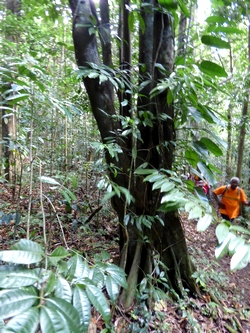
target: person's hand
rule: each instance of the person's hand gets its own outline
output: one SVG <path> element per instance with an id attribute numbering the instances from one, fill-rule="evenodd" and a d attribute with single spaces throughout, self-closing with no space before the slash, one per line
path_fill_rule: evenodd
<path id="1" fill-rule="evenodd" d="M 225 204 L 221 203 L 223 202 L 218 202 L 219 209 L 220 208 L 225 209 L 226 208 Z"/>

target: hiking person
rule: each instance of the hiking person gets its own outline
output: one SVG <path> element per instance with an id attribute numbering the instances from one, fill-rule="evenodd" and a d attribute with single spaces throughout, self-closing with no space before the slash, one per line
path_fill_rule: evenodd
<path id="1" fill-rule="evenodd" d="M 242 203 L 243 205 L 250 206 L 250 202 L 248 201 L 245 193 L 243 189 L 239 187 L 239 178 L 237 177 L 233 177 L 230 181 L 229 185 L 225 185 L 219 187 L 213 191 L 213 196 L 218 204 L 220 212 L 222 218 L 231 222 L 240 215 L 240 204 Z M 221 198 L 218 197 L 221 196 Z"/>

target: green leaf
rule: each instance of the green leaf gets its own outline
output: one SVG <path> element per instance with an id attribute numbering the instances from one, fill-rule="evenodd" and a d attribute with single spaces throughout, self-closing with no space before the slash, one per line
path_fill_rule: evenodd
<path id="1" fill-rule="evenodd" d="M 61 184 L 54 179 L 50 177 L 45 176 L 41 176 L 40 179 L 41 182 L 47 183 L 52 185 L 56 185 L 60 186 Z"/>
<path id="2" fill-rule="evenodd" d="M 237 225 L 231 225 L 229 229 L 235 231 L 243 233 L 250 235 L 250 230 L 241 226 Z"/>
<path id="3" fill-rule="evenodd" d="M 68 260 L 68 274 L 72 280 L 74 278 L 78 279 L 83 278 L 90 276 L 89 275 L 90 269 L 88 264 L 86 260 L 82 260 L 81 256 L 77 254 Z"/>
<path id="4" fill-rule="evenodd" d="M 202 36 L 201 40 L 203 44 L 213 47 L 225 49 L 230 49 L 230 44 L 227 42 L 217 37 L 207 35 L 203 35 L 205 36 Z"/>
<path id="5" fill-rule="evenodd" d="M 128 17 L 128 26 L 130 31 L 132 32 L 134 27 L 135 18 L 134 11 L 130 11 Z"/>
<path id="6" fill-rule="evenodd" d="M 177 2 L 182 11 L 186 17 L 190 18 L 190 13 L 189 11 L 182 0 L 177 0 Z"/>
<path id="7" fill-rule="evenodd" d="M 1 266 L 0 275 L 0 288 L 17 288 L 32 285 L 39 280 L 39 278 L 38 273 L 34 270 L 29 269 L 25 267 L 19 266 L 15 266 L 3 265 L 5 266 Z"/>
<path id="8" fill-rule="evenodd" d="M 39 244 L 33 241 L 25 239 L 21 239 L 20 241 L 11 246 L 11 249 L 14 250 L 22 250 L 29 251 L 37 253 L 39 253 L 43 254 L 44 252 L 43 247 Z"/>
<path id="9" fill-rule="evenodd" d="M 213 62 L 209 61 L 202 61 L 200 65 L 199 66 L 200 70 L 205 73 L 212 77 L 217 77 L 215 76 L 222 77 L 227 77 L 228 75 L 224 68 L 220 66 Z"/>
<path id="10" fill-rule="evenodd" d="M 59 260 L 66 258 L 69 254 L 69 253 L 64 247 L 60 246 L 58 247 L 53 251 L 49 257 L 50 262 L 54 265 L 56 265 Z"/>
<path id="11" fill-rule="evenodd" d="M 210 225 L 212 221 L 212 215 L 210 214 L 205 214 L 204 216 L 200 218 L 197 224 L 197 231 L 200 231 L 201 232 L 206 230 Z"/>
<path id="12" fill-rule="evenodd" d="M 101 290 L 95 286 L 89 284 L 89 285 L 86 286 L 86 292 L 89 299 L 98 312 L 102 315 L 103 320 L 107 323 L 110 322 L 111 317 L 110 316 L 110 309 L 107 300 Z"/>
<path id="13" fill-rule="evenodd" d="M 22 240 L 11 247 L 11 250 L 1 251 L 0 254 L 0 260 L 18 264 L 28 264 L 37 263 L 41 261 L 43 257 L 44 252 L 42 247 L 37 243 L 29 240 L 23 239 Z"/>
<path id="14" fill-rule="evenodd" d="M 218 243 L 221 244 L 227 237 L 229 233 L 229 228 L 227 224 L 225 223 L 220 223 L 216 228 L 215 233 L 218 240 Z"/>
<path id="15" fill-rule="evenodd" d="M 8 104 L 15 104 L 20 101 L 28 99 L 30 95 L 28 94 L 19 94 L 17 95 L 12 95 L 6 98 L 5 100 L 8 101 Z"/>
<path id="16" fill-rule="evenodd" d="M 229 252 L 230 254 L 234 254 L 237 250 L 238 247 L 242 247 L 245 243 L 245 241 L 242 237 L 234 235 L 236 236 L 232 237 L 231 238 L 229 246 Z"/>
<path id="17" fill-rule="evenodd" d="M 190 210 L 188 218 L 189 219 L 201 218 L 202 214 L 202 209 L 198 206 L 196 206 Z"/>
<path id="18" fill-rule="evenodd" d="M 233 270 L 231 271 L 245 268 L 250 261 L 250 246 L 248 245 L 244 245 L 240 247 L 239 247 L 236 252 L 233 256 L 230 263 L 230 269 Z"/>
<path id="19" fill-rule="evenodd" d="M 112 303 L 114 304 L 119 293 L 119 287 L 116 282 L 111 276 L 112 275 L 108 275 L 106 278 L 106 282 L 105 286 Z"/>
<path id="20" fill-rule="evenodd" d="M 106 272 L 112 276 L 112 278 L 117 284 L 125 289 L 128 287 L 126 279 L 126 276 L 124 270 L 120 267 L 113 264 L 109 264 L 106 269 Z"/>
<path id="21" fill-rule="evenodd" d="M 177 5 L 175 1 L 171 0 L 160 0 L 158 1 L 161 6 L 167 9 L 177 9 Z"/>
<path id="22" fill-rule="evenodd" d="M 64 300 L 68 302 L 71 302 L 72 297 L 72 293 L 71 288 L 67 280 L 60 276 L 59 275 L 56 282 L 55 291 L 55 296 Z"/>
<path id="23" fill-rule="evenodd" d="M 9 320 L 6 325 L 1 331 L 1 333 L 13 332 L 24 333 L 36 333 L 38 328 L 39 320 L 39 312 L 38 308 L 33 307 L 26 310 L 25 311 Z"/>
<path id="24" fill-rule="evenodd" d="M 223 154 L 222 150 L 211 140 L 208 138 L 204 137 L 199 140 L 206 146 L 208 150 L 216 156 L 222 156 Z"/>
<path id="25" fill-rule="evenodd" d="M 198 162 L 198 165 L 197 163 L 198 168 L 210 185 L 212 185 L 216 184 L 217 181 L 215 179 L 213 174 L 208 167 L 209 166 L 207 166 L 202 162 Z"/>
<path id="26" fill-rule="evenodd" d="M 185 157 L 189 163 L 190 163 L 192 167 L 195 167 L 197 164 L 199 160 L 199 156 L 196 151 L 189 149 L 191 148 L 187 148 L 185 151 Z"/>
<path id="27" fill-rule="evenodd" d="M 48 333 L 46 332 L 53 333 L 59 333 L 57 332 L 63 333 L 67 333 L 71 332 L 71 331 L 68 326 L 67 322 L 65 318 L 61 312 L 57 311 L 57 308 L 48 308 L 45 306 L 41 308 L 40 313 L 40 325 L 42 333 Z"/>
<path id="28" fill-rule="evenodd" d="M 69 332 L 76 333 L 80 333 L 80 319 L 79 315 L 77 311 L 73 306 L 72 304 L 60 298 L 54 297 L 50 297 L 52 298 L 46 298 L 46 304 L 45 308 L 55 311 L 61 316 L 57 316 L 65 319 L 63 321 L 65 322 L 69 330 L 67 331 Z"/>
<path id="29" fill-rule="evenodd" d="M 241 30 L 237 28 L 231 27 L 227 26 L 229 27 L 224 27 L 220 26 L 215 28 L 214 27 L 213 32 L 219 32 L 231 34 L 242 34 L 245 33 Z"/>
<path id="30" fill-rule="evenodd" d="M 45 291 L 45 296 L 47 296 L 53 292 L 56 286 L 57 280 L 57 276 L 53 273 L 55 272 L 50 272 L 49 279 L 48 277 Z"/>
<path id="31" fill-rule="evenodd" d="M 89 325 L 91 314 L 91 306 L 85 290 L 84 291 L 84 286 L 78 284 L 76 285 L 75 286 L 73 292 L 73 304 L 74 306 L 77 310 L 80 317 L 81 325 L 82 323 L 86 329 Z"/>
<path id="32" fill-rule="evenodd" d="M 206 22 L 211 23 L 222 23 L 222 24 L 229 21 L 228 20 L 228 19 L 221 16 L 211 16 L 207 18 L 206 21 Z"/>
<path id="33" fill-rule="evenodd" d="M 145 169 L 140 167 L 136 169 L 134 173 L 134 174 L 141 175 L 149 175 L 153 173 L 155 173 L 155 169 Z"/>
<path id="34" fill-rule="evenodd" d="M 228 233 L 227 237 L 224 240 L 215 250 L 215 255 L 216 259 L 220 259 L 221 258 L 226 254 L 228 253 L 229 244 L 232 236 L 233 235 L 232 233 Z"/>
<path id="35" fill-rule="evenodd" d="M 19 289 L 14 289 L 8 290 L 10 289 L 1 290 L 0 293 L 0 319 L 5 319 L 19 314 L 33 306 L 38 300 L 38 294 L 36 289 L 32 287 L 25 287 L 27 288 Z"/>

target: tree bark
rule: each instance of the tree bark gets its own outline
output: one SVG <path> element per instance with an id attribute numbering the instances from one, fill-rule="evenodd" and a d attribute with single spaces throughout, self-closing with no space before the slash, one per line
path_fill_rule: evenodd
<path id="1" fill-rule="evenodd" d="M 140 30 L 139 62 L 140 68 L 138 87 L 147 82 L 139 91 L 136 111 L 131 113 L 131 108 L 126 110 L 126 115 L 137 121 L 137 138 L 131 134 L 126 137 L 122 137 L 118 134 L 123 129 L 121 119 L 117 116 L 115 108 L 115 101 L 112 84 L 108 80 L 100 84 L 98 79 L 82 78 L 89 96 L 93 113 L 98 125 L 103 142 L 107 142 L 111 138 L 119 145 L 123 153 L 119 154 L 117 160 L 106 154 L 107 163 L 116 167 L 118 171 L 117 175 L 110 173 L 111 179 L 119 186 L 126 187 L 135 198 L 130 204 L 123 195 L 113 197 L 112 204 L 118 215 L 120 227 L 120 240 L 121 260 L 120 264 L 125 270 L 128 276 L 129 288 L 121 293 L 120 301 L 127 308 L 132 304 L 138 284 L 144 277 L 152 274 L 154 256 L 159 256 L 169 287 L 181 296 L 184 287 L 193 292 L 197 291 L 196 285 L 192 276 L 193 270 L 188 253 L 184 234 L 179 217 L 177 212 L 161 213 L 161 217 L 164 222 L 164 226 L 155 218 L 151 228 L 131 222 L 143 216 L 156 217 L 161 197 L 160 192 L 152 190 L 152 184 L 143 182 L 143 178 L 134 174 L 134 170 L 143 163 L 148 163 L 150 168 L 171 170 L 174 156 L 175 139 L 174 118 L 174 111 L 172 102 L 169 106 L 166 102 L 167 90 L 161 93 L 152 100 L 149 93 L 159 80 L 171 74 L 174 64 L 174 40 L 171 15 L 159 13 L 156 9 L 156 3 L 152 0 L 146 0 L 148 6 L 142 6 L 141 13 L 145 22 L 145 31 Z M 89 66 L 88 61 L 100 65 L 96 38 L 96 35 L 89 35 L 87 26 L 91 24 L 89 17 L 94 14 L 88 1 L 69 0 L 73 15 L 73 37 L 77 62 L 78 66 Z M 144 119 L 151 116 L 152 122 L 151 126 L 145 126 Z M 129 222 L 125 224 L 124 220 L 125 216 L 129 216 Z M 161 64 L 164 69 L 159 70 L 156 64 Z M 126 60 L 130 55 L 126 53 Z M 136 155 L 132 152 L 136 151 Z"/>
<path id="2" fill-rule="evenodd" d="M 243 102 L 242 110 L 242 114 L 240 128 L 240 132 L 238 146 L 238 155 L 237 170 L 236 174 L 241 180 L 242 174 L 242 169 L 244 153 L 244 149 L 246 132 L 246 125 L 248 122 L 248 116 L 249 96 L 249 91 L 247 91 L 245 95 L 245 98 Z M 250 21 L 248 21 L 248 73 L 250 73 Z"/>
<path id="3" fill-rule="evenodd" d="M 16 138 L 16 106 L 12 106 L 13 110 L 11 113 L 4 108 L 2 108 L 2 139 L 4 143 L 2 146 L 2 156 L 5 160 L 5 169 L 4 171 L 6 180 L 11 183 L 15 183 L 16 173 L 15 166 L 17 162 L 13 153 L 12 145 Z M 20 15 L 21 5 L 20 0 L 7 0 L 6 3 L 7 16 L 9 12 L 15 15 Z M 19 39 L 19 34 L 16 32 L 12 33 L 8 30 L 5 37 L 12 42 L 18 43 Z M 5 82 L 6 90 L 12 90 L 12 86 L 10 82 Z M 12 107 L 6 103 L 2 106 L 7 107 Z"/>

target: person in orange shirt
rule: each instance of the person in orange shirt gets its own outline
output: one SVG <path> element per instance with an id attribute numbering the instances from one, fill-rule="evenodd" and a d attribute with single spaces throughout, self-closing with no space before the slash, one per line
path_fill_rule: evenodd
<path id="1" fill-rule="evenodd" d="M 231 222 L 240 215 L 240 203 L 244 204 L 242 205 L 250 206 L 250 202 L 248 201 L 245 193 L 244 190 L 239 187 L 239 178 L 237 177 L 233 177 L 230 181 L 229 185 L 226 185 L 219 187 L 213 191 L 213 196 L 218 204 L 220 212 L 222 218 Z M 217 197 L 221 195 L 221 198 Z"/>

